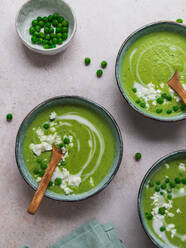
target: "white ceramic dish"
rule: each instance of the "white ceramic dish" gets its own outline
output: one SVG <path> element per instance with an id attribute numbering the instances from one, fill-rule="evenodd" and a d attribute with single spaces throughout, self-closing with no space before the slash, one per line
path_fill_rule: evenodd
<path id="1" fill-rule="evenodd" d="M 62 0 L 30 0 L 24 4 L 19 11 L 16 18 L 16 29 L 19 36 L 22 41 L 26 47 L 35 52 L 45 55 L 54 55 L 65 50 L 67 48 L 71 41 L 75 33 L 77 25 L 76 19 L 74 14 L 73 11 L 69 5 Z M 68 36 L 67 40 L 64 41 L 62 45 L 57 45 L 56 48 L 48 49 L 44 49 L 41 45 L 33 44 L 32 44 L 31 40 L 31 36 L 29 32 L 29 29 L 31 25 L 33 19 L 35 19 L 39 16 L 43 17 L 46 16 L 54 14 L 52 13 L 57 13 L 65 18 L 69 23 L 69 29 Z"/>

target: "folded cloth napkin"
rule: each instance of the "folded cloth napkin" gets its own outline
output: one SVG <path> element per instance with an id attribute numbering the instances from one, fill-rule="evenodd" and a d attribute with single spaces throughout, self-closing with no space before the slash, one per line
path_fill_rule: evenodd
<path id="1" fill-rule="evenodd" d="M 99 224 L 97 220 L 95 219 L 94 219 L 73 231 L 72 232 L 72 233 L 68 235 L 49 247 L 50 248 L 125 248 L 121 240 L 119 240 L 114 227 L 112 223 L 105 224 L 103 225 Z M 21 248 L 29 248 L 29 246 L 25 246 Z"/>

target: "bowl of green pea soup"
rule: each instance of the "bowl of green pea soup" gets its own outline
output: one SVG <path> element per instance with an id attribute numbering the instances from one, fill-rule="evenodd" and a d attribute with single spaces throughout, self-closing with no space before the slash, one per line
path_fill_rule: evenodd
<path id="1" fill-rule="evenodd" d="M 68 4 L 61 0 L 39 0 L 30 0 L 22 6 L 17 15 L 16 20 L 16 29 L 19 37 L 22 41 L 24 45 L 33 51 L 45 55 L 54 55 L 65 50 L 71 42 L 76 30 L 77 25 L 75 16 L 73 11 Z"/>
<path id="2" fill-rule="evenodd" d="M 186 118 L 186 107 L 178 95 L 169 87 L 167 83 L 172 77 L 177 70 L 181 83 L 186 91 L 186 65 L 185 67 L 186 56 L 185 52 L 186 48 L 186 26 L 179 23 L 168 21 L 162 21 L 149 24 L 137 30 L 133 33 L 125 40 L 120 49 L 117 57 L 115 70 L 116 72 L 116 77 L 119 89 L 125 99 L 132 108 L 144 116 L 157 120 L 164 121 L 178 121 Z"/>
<path id="3" fill-rule="evenodd" d="M 140 219 L 143 227 L 146 233 L 153 242 L 160 248 L 176 248 L 180 247 L 185 248 L 186 246 L 186 231 L 185 227 L 186 211 L 186 150 L 180 150 L 167 155 L 157 161 L 150 169 L 145 176 L 141 184 L 138 197 L 138 207 Z"/>
<path id="4" fill-rule="evenodd" d="M 63 201 L 75 201 L 82 200 L 94 195 L 104 189 L 112 180 L 119 168 L 121 162 L 123 151 L 123 146 L 121 134 L 118 125 L 110 114 L 102 107 L 96 103 L 80 97 L 72 96 L 62 96 L 47 100 L 39 105 L 28 114 L 21 125 L 16 140 L 16 158 L 18 167 L 21 174 L 25 180 L 33 189 L 37 188 L 49 164 L 53 145 L 64 153 L 65 155 L 58 165 L 54 172 L 45 195 L 52 199 Z"/>

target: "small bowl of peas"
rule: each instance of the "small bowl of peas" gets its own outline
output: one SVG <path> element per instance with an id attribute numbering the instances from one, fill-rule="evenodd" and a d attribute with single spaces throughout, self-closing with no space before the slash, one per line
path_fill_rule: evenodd
<path id="1" fill-rule="evenodd" d="M 74 36 L 77 26 L 76 19 L 74 15 L 73 11 L 69 5 L 62 0 L 30 0 L 24 4 L 19 11 L 16 18 L 16 29 L 18 34 L 24 45 L 33 51 L 45 55 L 54 55 L 65 50 L 68 46 Z"/>

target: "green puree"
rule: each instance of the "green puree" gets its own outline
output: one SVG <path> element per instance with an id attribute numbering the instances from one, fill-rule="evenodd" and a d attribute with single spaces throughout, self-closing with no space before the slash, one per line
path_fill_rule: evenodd
<path id="1" fill-rule="evenodd" d="M 142 201 L 142 207 L 144 214 L 145 221 L 148 227 L 156 237 L 157 237 L 165 244 L 169 247 L 173 247 L 186 248 L 186 159 L 176 159 L 178 160 L 173 160 L 163 166 L 153 174 L 151 178 L 143 192 Z"/>
<path id="2" fill-rule="evenodd" d="M 154 115 L 168 116 L 179 115 L 185 111 L 186 109 L 177 94 L 167 85 L 167 81 L 172 77 L 176 70 L 178 71 L 181 82 L 186 89 L 186 65 L 185 67 L 186 59 L 186 37 L 174 32 L 161 31 L 159 32 L 154 32 L 146 35 L 138 39 L 130 48 L 127 52 L 122 65 L 122 80 L 124 89 L 133 103 L 143 110 Z"/>
<path id="3" fill-rule="evenodd" d="M 85 107 L 70 105 L 66 105 L 62 106 L 56 106 L 41 113 L 40 113 L 32 123 L 26 133 L 23 147 L 24 151 L 24 159 L 29 171 L 38 183 L 50 160 L 51 155 L 51 151 L 45 151 L 40 154 L 42 155 L 37 156 L 30 147 L 31 144 L 40 144 L 43 142 L 38 135 L 38 130 L 45 135 L 45 140 L 52 137 L 56 137 L 54 144 L 59 148 L 65 149 L 66 153 L 64 160 L 59 165 L 57 169 L 58 173 L 53 179 L 49 186 L 49 190 L 62 194 L 77 194 L 89 191 L 100 183 L 107 174 L 111 167 L 115 156 L 114 137 L 107 122 L 100 116 L 96 113 Z M 64 170 L 69 172 L 71 176 L 75 175 L 80 177 L 81 181 L 79 185 L 72 185 L 67 183 L 60 173 Z M 71 191 L 69 192 L 64 190 L 63 186 L 64 183 Z M 56 114 L 53 120 L 50 120 L 52 111 Z"/>

